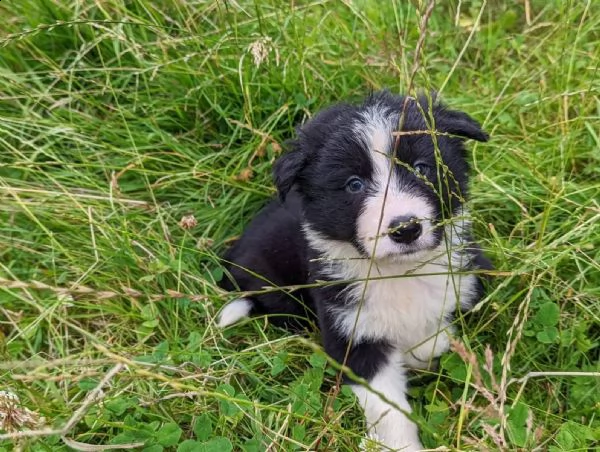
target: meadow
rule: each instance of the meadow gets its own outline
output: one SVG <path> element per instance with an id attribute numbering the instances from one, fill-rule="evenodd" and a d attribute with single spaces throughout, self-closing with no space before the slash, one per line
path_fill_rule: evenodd
<path id="1" fill-rule="evenodd" d="M 351 391 L 334 387 L 339 367 L 327 360 L 316 333 L 293 335 L 280 331 L 262 317 L 220 331 L 214 323 L 219 310 L 231 297 L 216 286 L 223 273 L 217 257 L 275 192 L 269 170 L 298 125 L 323 107 L 340 100 L 356 100 L 383 87 L 402 94 L 435 89 L 448 105 L 476 117 L 491 136 L 489 143 L 468 143 L 472 172 L 470 208 L 476 235 L 495 266 L 487 295 L 474 312 L 459 317 L 453 350 L 442 357 L 438 370 L 415 372 L 411 377 L 411 401 L 424 445 L 452 450 L 517 450 L 586 451 L 600 446 L 600 1 L 492 1 L 287 1 L 3 0 L 0 7 L 0 283 L 0 450 L 56 451 L 125 448 L 147 451 L 335 451 L 376 450 L 364 440 L 363 417 Z"/>

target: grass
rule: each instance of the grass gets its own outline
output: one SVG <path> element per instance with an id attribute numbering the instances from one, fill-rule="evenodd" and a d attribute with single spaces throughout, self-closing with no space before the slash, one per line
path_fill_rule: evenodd
<path id="1" fill-rule="evenodd" d="M 0 44 L 0 389 L 18 396 L 18 401 L 1 392 L 0 409 L 14 417 L 1 419 L 0 450 L 102 450 L 102 446 L 120 444 L 151 451 L 357 450 L 365 431 L 360 411 L 348 390 L 332 397 L 336 372 L 319 347 L 318 336 L 301 337 L 281 333 L 261 318 L 219 332 L 213 321 L 228 297 L 215 286 L 221 274 L 217 256 L 274 192 L 269 169 L 297 124 L 332 101 L 358 99 L 373 88 L 405 92 L 416 60 L 415 88 L 438 89 L 449 104 L 478 118 L 493 138 L 488 144 L 470 144 L 474 172 L 471 209 L 478 238 L 498 269 L 481 308 L 462 319 L 453 352 L 442 357 L 440 371 L 414 374 L 410 394 L 425 445 L 469 450 L 589 450 L 600 445 L 600 176 L 600 5 L 594 1 L 442 2 L 434 8 L 424 36 L 418 28 L 427 6 L 424 2 L 282 2 L 270 0 L 250 2 L 126 1 L 5 0 L 0 5 L 3 22 Z M 183 229 L 179 220 L 191 213 L 198 224 Z M 420 36 L 425 38 L 420 54 L 414 54 Z"/>

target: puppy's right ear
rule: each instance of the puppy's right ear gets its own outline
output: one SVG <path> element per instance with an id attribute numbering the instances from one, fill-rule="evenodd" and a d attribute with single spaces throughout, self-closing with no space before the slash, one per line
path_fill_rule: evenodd
<path id="1" fill-rule="evenodd" d="M 285 153 L 280 157 L 276 161 L 273 168 L 274 181 L 278 191 L 280 199 L 284 201 L 286 196 L 296 181 L 301 171 L 307 163 L 307 157 L 306 152 L 302 149 L 298 141 L 293 141 L 289 143 L 290 150 Z"/>
<path id="2" fill-rule="evenodd" d="M 344 103 L 340 103 L 324 109 L 307 122 L 297 129 L 297 138 L 287 143 L 288 151 L 281 156 L 275 163 L 273 168 L 274 180 L 281 200 L 285 200 L 286 196 L 297 181 L 302 171 L 310 160 L 315 157 L 323 145 L 326 138 L 332 136 L 354 111 L 354 107 Z"/>

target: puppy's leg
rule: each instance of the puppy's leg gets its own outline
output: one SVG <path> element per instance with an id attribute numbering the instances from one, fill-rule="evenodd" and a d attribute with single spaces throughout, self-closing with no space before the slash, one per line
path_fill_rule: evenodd
<path id="1" fill-rule="evenodd" d="M 352 385 L 352 390 L 356 395 L 363 409 L 371 437 L 391 449 L 410 452 L 421 450 L 422 446 L 419 439 L 417 426 L 407 417 L 406 413 L 410 413 L 411 409 L 406 397 L 406 373 L 401 362 L 402 357 L 400 353 L 393 352 L 388 362 L 379 369 L 373 377 L 369 379 L 369 388 L 356 385 Z"/>
<path id="2" fill-rule="evenodd" d="M 386 341 L 365 341 L 352 345 L 348 353 L 348 341 L 342 338 L 333 327 L 327 312 L 321 318 L 321 330 L 326 352 L 338 362 L 344 363 L 357 375 L 368 381 L 369 387 L 359 386 L 346 377 L 343 382 L 350 385 L 364 411 L 367 425 L 371 436 L 378 441 L 391 449 L 414 452 L 422 449 L 418 434 L 418 427 L 404 414 L 412 412 L 406 397 L 406 372 L 403 366 L 403 354 Z"/>
<path id="3" fill-rule="evenodd" d="M 404 357 L 404 362 L 407 367 L 414 369 L 426 369 L 435 368 L 434 362 L 438 357 L 449 349 L 449 336 L 447 331 L 443 330 L 436 334 L 433 332 L 429 338 L 406 350 Z"/>
<path id="4" fill-rule="evenodd" d="M 233 324 L 250 315 L 254 305 L 253 301 L 247 298 L 240 298 L 230 302 L 225 305 L 219 314 L 217 324 L 220 329 Z"/>
<path id="5" fill-rule="evenodd" d="M 281 275 L 280 269 L 289 269 L 290 273 L 298 278 L 302 278 L 302 272 L 289 262 L 285 265 L 277 266 L 259 254 L 246 253 L 239 256 L 229 256 L 230 264 L 226 266 L 228 273 L 219 284 L 222 288 L 229 291 L 242 291 L 246 293 L 244 297 L 235 299 L 224 306 L 219 314 L 217 322 L 219 327 L 226 327 L 248 317 L 265 314 L 270 316 L 270 322 L 275 325 L 296 330 L 300 330 L 306 328 L 314 318 L 309 294 L 301 289 L 290 292 L 284 289 L 276 288 L 296 284 L 301 284 L 305 281 L 290 278 L 288 282 Z"/>

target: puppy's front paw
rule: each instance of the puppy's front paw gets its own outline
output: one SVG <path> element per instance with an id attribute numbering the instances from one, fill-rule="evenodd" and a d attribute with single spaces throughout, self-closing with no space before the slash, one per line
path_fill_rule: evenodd
<path id="1" fill-rule="evenodd" d="M 404 364 L 406 368 L 416 370 L 421 370 L 436 371 L 439 367 L 439 360 L 438 358 L 423 360 L 419 359 L 411 353 L 404 354 Z"/>
<path id="2" fill-rule="evenodd" d="M 432 370 L 436 368 L 437 364 L 437 358 L 449 349 L 449 339 L 448 335 L 444 330 L 437 335 L 418 345 L 410 349 L 404 354 L 405 365 L 414 369 L 428 369 Z"/>
<path id="3" fill-rule="evenodd" d="M 421 451 L 423 447 L 418 436 L 418 430 L 416 425 L 410 421 L 401 413 L 395 410 L 386 415 L 377 425 L 371 427 L 367 437 L 361 444 L 361 450 L 366 451 L 392 451 L 412 452 Z"/>

